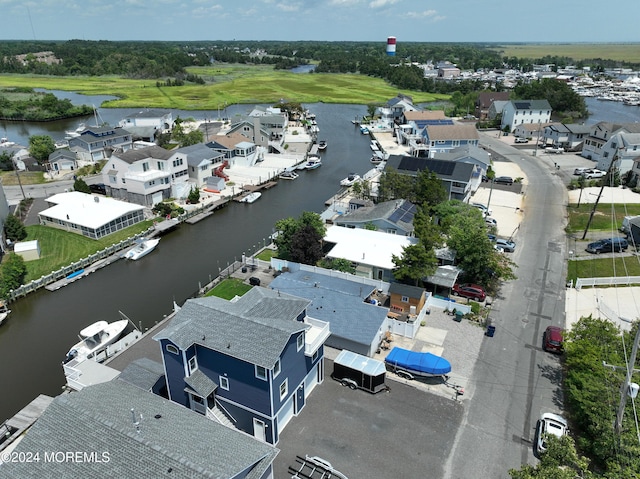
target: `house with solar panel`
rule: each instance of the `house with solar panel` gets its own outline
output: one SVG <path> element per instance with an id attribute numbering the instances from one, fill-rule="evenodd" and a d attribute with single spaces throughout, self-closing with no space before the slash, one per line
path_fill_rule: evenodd
<path id="1" fill-rule="evenodd" d="M 456 148 L 443 153 L 435 153 L 432 159 L 454 162 L 472 164 L 474 167 L 471 174 L 469 185 L 471 191 L 476 191 L 481 184 L 482 178 L 486 174 L 491 163 L 491 156 L 487 151 L 477 146 L 467 145 L 462 147 Z"/>
<path id="2" fill-rule="evenodd" d="M 270 479 L 274 478 L 273 461 L 280 451 L 272 445 L 257 440 L 241 432 L 210 421 L 204 417 L 123 380 L 115 379 L 99 384 L 92 385 L 71 394 L 62 394 L 53 399 L 33 425 L 14 444 L 13 454 L 17 457 L 35 457 L 35 451 L 39 454 L 37 461 L 8 461 L 0 465 L 1 476 L 6 479 L 77 478 L 167 478 Z"/>
<path id="3" fill-rule="evenodd" d="M 436 153 L 442 153 L 457 148 L 469 145 L 472 146 L 478 146 L 479 142 L 479 134 L 474 124 L 456 124 L 452 125 L 440 124 L 435 125 L 426 125 L 422 132 L 422 141 L 428 150 L 428 155 L 419 155 L 432 157 Z"/>
<path id="4" fill-rule="evenodd" d="M 477 179 L 478 171 L 476 164 L 468 162 L 451 161 L 432 158 L 419 158 L 411 156 L 399 155 L 392 155 L 388 158 L 385 169 L 392 169 L 402 174 L 416 177 L 422 170 L 426 169 L 436 174 L 448 194 L 448 199 L 456 199 L 464 202 L 468 201 L 473 191 L 473 186 Z"/>
<path id="5" fill-rule="evenodd" d="M 413 236 L 414 229 L 413 224 L 413 218 L 417 210 L 416 205 L 406 200 L 392 200 L 369 206 L 363 206 L 359 208 L 350 210 L 343 214 L 333 219 L 333 223 L 338 226 L 343 226 L 349 228 L 365 228 L 383 232 L 405 236 Z"/>
<path id="6" fill-rule="evenodd" d="M 517 126 L 525 123 L 546 124 L 550 122 L 552 110 L 551 106 L 547 100 L 513 100 L 506 103 L 502 110 L 501 130 L 505 130 L 507 127 L 509 132 L 513 132 Z"/>
<path id="7" fill-rule="evenodd" d="M 127 151 L 133 148 L 133 138 L 130 132 L 122 128 L 115 128 L 107 126 L 90 126 L 68 138 L 69 150 L 73 152 L 77 155 L 78 166 L 94 164 L 101 160 L 110 158 L 114 151 Z"/>
<path id="8" fill-rule="evenodd" d="M 206 297 L 187 300 L 164 329 L 153 337 L 160 344 L 169 399 L 209 418 L 232 426 L 270 444 L 277 444 L 280 434 L 289 421 L 302 410 L 310 393 L 324 379 L 324 344 L 330 333 L 328 323 L 314 318 L 308 312 L 309 300 L 260 287 L 254 287 L 243 296 L 230 301 L 215 297 Z"/>

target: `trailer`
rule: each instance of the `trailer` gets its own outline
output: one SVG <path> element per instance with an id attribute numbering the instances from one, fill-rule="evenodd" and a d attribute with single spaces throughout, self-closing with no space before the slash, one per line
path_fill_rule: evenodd
<path id="1" fill-rule="evenodd" d="M 415 376 L 432 377 L 442 377 L 446 380 L 448 372 L 451 372 L 451 365 L 445 358 L 426 352 L 416 352 L 397 347 L 394 347 L 384 360 L 387 368 L 401 377 L 407 379 L 414 379 Z"/>
<path id="2" fill-rule="evenodd" d="M 353 389 L 362 389 L 373 394 L 384 391 L 390 391 L 390 389 L 385 383 L 386 368 L 383 362 L 346 350 L 342 350 L 334 361 L 334 370 L 331 377 L 346 387 Z"/>

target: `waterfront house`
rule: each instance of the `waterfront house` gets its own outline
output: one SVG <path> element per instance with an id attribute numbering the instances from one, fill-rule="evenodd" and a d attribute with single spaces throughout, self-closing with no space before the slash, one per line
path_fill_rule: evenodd
<path id="1" fill-rule="evenodd" d="M 632 162 L 636 155 L 637 147 L 635 138 L 627 136 L 640 133 L 640 123 L 626 123 L 622 124 L 607 122 L 600 122 L 593 126 L 592 124 L 590 133 L 583 146 L 581 156 L 596 162 L 597 168 L 607 172 L 614 154 L 618 154 L 618 160 L 623 159 L 623 161 L 619 161 L 617 166 L 620 168 L 620 173 L 626 172 L 632 168 Z M 612 136 L 617 136 L 617 140 L 611 141 Z"/>
<path id="2" fill-rule="evenodd" d="M 448 151 L 443 153 L 434 153 L 433 160 L 441 160 L 453 162 L 470 164 L 474 166 L 471 172 L 471 175 L 468 181 L 469 189 L 476 192 L 480 185 L 482 178 L 487 172 L 491 163 L 491 154 L 478 146 L 466 145 Z M 458 172 L 462 175 L 463 171 Z"/>
<path id="3" fill-rule="evenodd" d="M 412 97 L 402 94 L 398 94 L 397 96 L 387 101 L 384 107 L 379 107 L 378 110 L 381 116 L 392 121 L 399 120 L 403 117 L 405 113 L 412 111 L 417 111 L 417 108 L 414 106 Z"/>
<path id="4" fill-rule="evenodd" d="M 416 206 L 407 200 L 392 200 L 369 206 L 362 206 L 356 209 L 351 209 L 336 218 L 333 219 L 333 223 L 339 226 L 350 228 L 363 228 L 381 231 L 391 234 L 396 234 L 404 236 L 413 236 L 413 218 L 416 212 Z"/>
<path id="5" fill-rule="evenodd" d="M 281 293 L 286 293 L 307 299 L 310 303 L 307 309 L 309 315 L 330 325 L 331 335 L 326 341 L 326 345 L 339 350 L 346 349 L 371 358 L 374 355 L 389 325 L 387 318 L 388 309 L 377 303 L 372 302 L 380 285 L 386 288 L 386 284 L 373 280 L 318 268 L 314 268 L 286 261 L 287 271 L 279 275 L 269 284 L 270 288 Z"/>
<path id="6" fill-rule="evenodd" d="M 198 414 L 124 381 L 115 380 L 86 387 L 80 391 L 56 397 L 17 443 L 13 451 L 17 457 L 35 457 L 34 452 L 39 454 L 39 461 L 8 461 L 0 466 L 1 474 L 4 479 L 79 478 L 158 478 L 165 477 L 203 479 L 213 477 L 223 479 L 273 479 L 273 461 L 279 452 L 277 448 L 220 424 L 210 421 Z"/>
<path id="7" fill-rule="evenodd" d="M 473 124 L 455 124 L 451 125 L 443 124 L 431 125 L 427 124 L 422 132 L 422 142 L 428 149 L 428 156 L 431 157 L 437 152 L 441 153 L 463 146 L 470 145 L 477 146 L 479 142 L 479 135 L 477 130 Z"/>
<path id="8" fill-rule="evenodd" d="M 255 143 L 251 142 L 243 135 L 237 132 L 223 135 L 215 135 L 211 137 L 211 141 L 205 145 L 210 148 L 215 152 L 222 155 L 221 161 L 226 160 L 230 166 L 254 166 L 260 159 L 260 155 Z"/>
<path id="9" fill-rule="evenodd" d="M 540 139 L 543 145 L 551 145 L 562 148 L 566 151 L 577 151 L 581 150 L 585 141 L 589 137 L 591 130 L 591 126 L 582 124 L 573 124 L 554 123 L 545 126 Z"/>
<path id="10" fill-rule="evenodd" d="M 150 128 L 153 131 L 165 132 L 172 129 L 174 125 L 173 115 L 171 110 L 150 109 L 146 109 L 141 111 L 131 113 L 124 118 L 119 122 L 119 126 L 126 129 L 135 135 L 139 134 L 139 129 L 146 130 Z"/>
<path id="11" fill-rule="evenodd" d="M 517 125 L 525 123 L 550 123 L 552 108 L 547 100 L 513 100 L 506 103 L 502 111 L 501 129 L 504 130 L 508 127 L 508 132 L 513 132 Z"/>
<path id="12" fill-rule="evenodd" d="M 448 194 L 449 199 L 456 199 L 467 202 L 472 192 L 473 185 L 477 183 L 479 170 L 477 165 L 471 162 L 457 161 L 453 161 L 431 158 L 419 158 L 403 155 L 391 155 L 388 159 L 385 168 L 395 170 L 399 173 L 416 177 L 420 171 L 426 169 L 436 174 Z"/>
<path id="13" fill-rule="evenodd" d="M 427 125 L 454 125 L 453 119 L 446 117 L 443 110 L 425 110 L 423 111 L 406 111 L 401 119 L 402 123 L 397 127 L 396 132 L 397 139 L 399 145 L 405 145 L 409 146 L 409 153 L 413 156 L 428 156 L 429 145 L 424 143 L 423 132 Z"/>
<path id="14" fill-rule="evenodd" d="M 486 120 L 489 116 L 489 111 L 492 105 L 496 101 L 500 101 L 507 102 L 509 99 L 509 92 L 497 92 L 490 91 L 479 93 L 478 98 L 475 104 L 474 116 L 480 120 Z"/>
<path id="15" fill-rule="evenodd" d="M 77 135 L 69 138 L 69 149 L 77 155 L 78 166 L 82 166 L 89 165 L 108 158 L 117 150 L 126 152 L 133 147 L 133 138 L 130 132 L 122 128 L 115 128 L 107 126 L 98 127 L 94 126 L 86 128 Z"/>
<path id="16" fill-rule="evenodd" d="M 174 154 L 172 160 L 182 159 L 188 165 L 188 174 L 190 182 L 194 184 L 198 188 L 206 184 L 207 178 L 215 176 L 214 169 L 224 161 L 224 154 L 210 148 L 203 143 L 192 145 L 174 150 Z"/>
<path id="17" fill-rule="evenodd" d="M 60 171 L 67 170 L 76 170 L 76 154 L 67 149 L 58 149 L 49 155 L 48 160 L 48 171 L 52 173 L 56 173 Z"/>
<path id="18" fill-rule="evenodd" d="M 170 321 L 166 328 L 153 337 L 160 344 L 164 365 L 168 396 L 170 400 L 215 420 L 228 421 L 237 428 L 265 442 L 277 444 L 280 434 L 289 421 L 303 409 L 307 398 L 316 385 L 324 379 L 324 343 L 330 333 L 328 324 L 313 318 L 307 311 L 310 301 L 256 286 L 241 297 L 230 301 L 215 297 L 189 299 Z"/>
<path id="19" fill-rule="evenodd" d="M 92 195 L 74 191 L 54 195 L 46 199 L 47 203 L 51 206 L 38 214 L 40 224 L 79 234 L 94 239 L 98 239 L 120 230 L 138 223 L 144 220 L 144 208 L 139 205 L 110 198 L 99 195 Z"/>
<path id="20" fill-rule="evenodd" d="M 278 109 L 256 107 L 249 115 L 232 124 L 227 133 L 228 134 L 239 133 L 255 145 L 267 148 L 273 143 L 275 145 L 280 145 L 284 135 L 288 122 L 288 114 Z"/>
<path id="21" fill-rule="evenodd" d="M 330 258 L 343 259 L 350 261 L 355 267 L 357 276 L 376 280 L 389 281 L 393 280 L 393 270 L 396 266 L 393 262 L 393 256 L 402 256 L 404 247 L 418 243 L 416 238 L 360 228 L 349 228 L 333 225 L 328 227 L 323 241 L 329 249 L 326 256 Z"/>
<path id="22" fill-rule="evenodd" d="M 102 176 L 108 195 L 114 198 L 149 207 L 153 206 L 171 197 L 176 198 L 186 197 L 189 191 L 188 184 L 188 166 L 185 158 L 158 146 L 152 146 L 144 148 L 114 153 L 102 169 Z"/>

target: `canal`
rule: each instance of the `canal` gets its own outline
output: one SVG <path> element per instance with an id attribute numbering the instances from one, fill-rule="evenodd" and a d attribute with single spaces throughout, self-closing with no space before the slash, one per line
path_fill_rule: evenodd
<path id="1" fill-rule="evenodd" d="M 352 125 L 351 120 L 366 114 L 366 106 L 313 104 L 307 107 L 316 115 L 320 131 L 319 138 L 327 140 L 328 146 L 323 155 L 323 166 L 317 170 L 302 172 L 296 181 L 280 181 L 276 187 L 265 191 L 260 200 L 250 205 L 233 203 L 194 225 L 183 224 L 176 230 L 163 237 L 157 249 L 139 262 L 119 261 L 55 292 L 42 290 L 11 304 L 12 313 L 0 330 L 0 379 L 4 392 L 0 400 L 0 420 L 11 416 L 39 394 L 58 395 L 65 382 L 61 362 L 69 348 L 77 342 L 77 334 L 85 326 L 98 320 L 113 321 L 119 319 L 118 311 L 122 311 L 136 324 L 149 328 L 171 313 L 174 301 L 180 305 L 228 264 L 256 250 L 268 241 L 277 220 L 309 211 L 321 212 L 324 208 L 324 202 L 339 190 L 339 181 L 352 172 L 362 175 L 371 168 L 369 138 Z M 123 115 L 122 111 L 105 110 L 100 113 L 111 124 L 115 124 Z M 194 118 L 215 118 L 216 112 L 189 112 Z M 19 130 L 28 134 L 43 134 L 43 124 L 36 127 L 42 133 L 34 133 L 29 125 L 18 125 Z M 13 141 L 20 140 L 16 130 L 7 134 Z M 248 112 L 248 106 L 236 107 Z M 63 128 L 70 129 L 68 122 Z"/>

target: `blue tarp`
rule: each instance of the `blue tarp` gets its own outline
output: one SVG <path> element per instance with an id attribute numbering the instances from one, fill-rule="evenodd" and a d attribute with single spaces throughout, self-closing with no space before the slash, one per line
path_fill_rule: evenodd
<path id="1" fill-rule="evenodd" d="M 447 360 L 439 356 L 429 353 L 416 352 L 404 349 L 395 346 L 386 357 L 385 362 L 395 367 L 419 374 L 436 375 L 445 375 L 451 371 L 451 365 Z"/>

